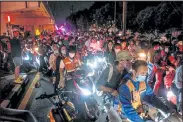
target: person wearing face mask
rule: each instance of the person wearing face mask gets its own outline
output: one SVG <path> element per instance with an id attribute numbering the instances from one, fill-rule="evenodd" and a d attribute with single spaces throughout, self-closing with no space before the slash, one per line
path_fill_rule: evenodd
<path id="1" fill-rule="evenodd" d="M 114 45 L 114 49 L 116 56 L 117 54 L 117 53 L 121 51 L 121 45 L 117 43 L 115 44 Z"/>
<path id="2" fill-rule="evenodd" d="M 146 102 L 146 104 L 151 105 L 161 110 L 167 114 L 168 115 L 170 115 L 171 111 L 165 104 L 154 95 L 152 90 L 148 84 L 147 85 L 146 79 L 148 71 L 147 63 L 145 61 L 141 60 L 136 60 L 132 65 L 132 71 L 131 73 L 124 76 L 125 82 L 123 82 L 119 88 L 119 98 L 122 105 L 122 110 L 128 119 L 132 122 L 145 122 L 146 120 L 143 115 L 144 111 L 142 107 L 143 104 L 141 103 Z"/>
<path id="3" fill-rule="evenodd" d="M 81 64 L 80 60 L 77 55 L 76 52 L 76 47 L 74 46 L 69 46 L 68 52 L 68 56 L 65 59 L 61 60 L 59 68 L 61 69 L 59 69 L 60 71 L 60 81 L 58 87 L 64 88 L 66 85 L 68 89 L 72 89 L 73 88 L 72 85 L 73 87 L 72 77 L 72 73 L 78 69 Z M 68 76 L 64 77 L 66 75 L 64 74 L 66 71 L 67 75 Z"/>
<path id="4" fill-rule="evenodd" d="M 161 62 L 162 60 L 161 53 L 162 52 L 158 50 L 156 51 L 155 52 L 153 56 L 153 63 L 152 61 L 153 65 L 152 70 L 149 74 L 148 77 L 148 82 L 152 87 L 153 88 L 154 88 L 153 90 L 156 95 L 160 95 L 159 92 L 160 87 L 163 81 L 163 75 L 167 69 Z M 154 83 L 154 87 L 153 86 Z"/>
<path id="5" fill-rule="evenodd" d="M 59 55 L 57 56 L 55 64 L 56 64 L 55 74 L 56 78 L 55 76 L 54 89 L 55 94 L 57 91 L 58 86 L 60 79 L 60 67 L 59 69 L 61 61 L 62 60 L 66 58 L 66 47 L 64 45 L 60 47 L 59 50 Z"/>
<path id="6" fill-rule="evenodd" d="M 176 99 L 177 103 L 178 109 L 181 113 L 182 111 L 182 96 L 181 98 L 182 94 L 182 90 L 183 74 L 183 63 L 180 61 L 182 61 L 182 57 L 177 55 L 178 56 L 169 56 L 169 59 L 172 65 L 174 65 L 176 69 L 175 71 L 175 75 L 172 86 L 171 87 L 171 88 L 176 96 L 177 96 L 177 101 Z"/>
<path id="7" fill-rule="evenodd" d="M 62 45 L 59 50 L 61 55 L 62 59 L 66 58 L 67 50 L 67 49 L 65 45 Z"/>
<path id="8" fill-rule="evenodd" d="M 100 46 L 96 39 L 94 37 L 89 45 L 89 49 L 90 47 L 89 51 L 93 52 L 91 53 L 93 54 L 97 53 L 99 51 L 103 51 Z"/>
<path id="9" fill-rule="evenodd" d="M 112 41 L 108 41 L 107 45 L 107 49 L 105 53 L 104 54 L 106 58 L 108 63 L 112 65 L 113 64 L 115 59 L 116 59 L 116 57 L 113 47 L 113 42 Z"/>
<path id="10" fill-rule="evenodd" d="M 49 70 L 52 70 L 54 72 L 56 69 L 56 60 L 59 55 L 60 55 L 59 52 L 58 48 L 56 44 L 53 44 L 52 47 L 53 52 L 50 56 L 49 61 Z"/>

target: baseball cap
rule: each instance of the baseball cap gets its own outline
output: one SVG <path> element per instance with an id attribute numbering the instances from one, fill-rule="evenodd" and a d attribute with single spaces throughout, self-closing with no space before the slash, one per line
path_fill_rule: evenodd
<path id="1" fill-rule="evenodd" d="M 129 51 L 124 50 L 119 52 L 118 51 L 116 58 L 115 62 L 116 61 L 127 60 L 132 60 L 132 57 Z"/>

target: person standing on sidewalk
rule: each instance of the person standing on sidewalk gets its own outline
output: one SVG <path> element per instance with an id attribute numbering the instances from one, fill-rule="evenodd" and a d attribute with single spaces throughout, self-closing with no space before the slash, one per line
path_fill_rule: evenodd
<path id="1" fill-rule="evenodd" d="M 20 40 L 21 41 L 19 37 L 20 37 L 19 32 L 20 32 L 18 28 L 12 28 L 12 36 L 13 36 L 10 41 L 11 47 L 11 53 L 12 57 L 15 67 L 15 72 L 14 70 L 15 77 L 15 81 L 16 83 L 20 83 L 22 79 L 21 78 L 19 75 L 20 73 L 20 66 L 22 65 L 22 61 L 21 52 L 22 54 L 21 48 L 21 44 Z"/>

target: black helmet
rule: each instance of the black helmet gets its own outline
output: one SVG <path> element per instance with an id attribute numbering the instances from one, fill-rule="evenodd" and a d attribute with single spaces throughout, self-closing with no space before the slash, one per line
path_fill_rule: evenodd
<path id="1" fill-rule="evenodd" d="M 68 51 L 68 52 L 72 53 L 76 53 L 76 47 L 74 46 L 69 46 Z"/>

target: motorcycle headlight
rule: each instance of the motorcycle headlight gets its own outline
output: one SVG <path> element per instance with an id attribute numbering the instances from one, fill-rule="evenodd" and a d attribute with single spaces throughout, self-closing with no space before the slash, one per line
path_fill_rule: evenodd
<path id="1" fill-rule="evenodd" d="M 88 89 L 85 89 L 80 87 L 78 88 L 82 91 L 83 95 L 88 96 L 92 94 Z"/>
<path id="2" fill-rule="evenodd" d="M 105 62 L 105 58 L 98 58 L 98 61 L 101 62 Z"/>
<path id="3" fill-rule="evenodd" d="M 97 63 L 96 62 L 92 63 L 87 62 L 89 63 L 86 64 L 92 68 L 96 68 L 97 67 Z"/>
<path id="4" fill-rule="evenodd" d="M 92 94 L 89 90 L 85 89 L 82 90 L 83 95 L 88 96 Z"/>
<path id="5" fill-rule="evenodd" d="M 29 56 L 27 56 L 22 59 L 26 60 L 29 60 L 30 59 Z"/>

